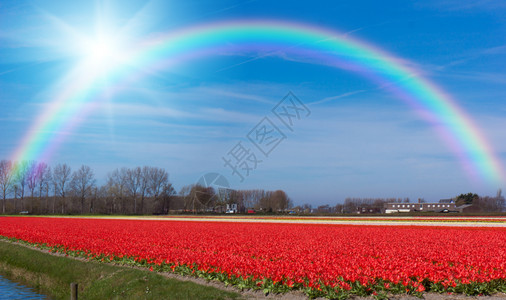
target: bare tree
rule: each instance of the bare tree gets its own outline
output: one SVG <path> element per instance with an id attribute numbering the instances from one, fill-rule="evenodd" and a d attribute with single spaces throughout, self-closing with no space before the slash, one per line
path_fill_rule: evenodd
<path id="1" fill-rule="evenodd" d="M 112 206 L 111 204 L 112 200 L 112 198 L 108 190 L 108 187 L 109 186 L 105 185 L 100 187 L 96 187 L 94 193 L 93 198 L 92 196 L 93 203 L 90 208 L 91 209 L 90 213 L 107 214 L 109 214 Z"/>
<path id="2" fill-rule="evenodd" d="M 186 211 L 190 209 L 191 207 L 191 202 L 192 204 L 190 197 L 191 186 L 189 185 L 184 185 L 180 190 L 179 194 L 182 199 L 183 199 L 184 205 L 183 209 Z"/>
<path id="3" fill-rule="evenodd" d="M 126 214 L 127 212 L 125 192 L 126 192 L 126 177 L 127 172 L 125 168 L 117 169 L 108 175 L 108 179 L 107 184 L 109 194 L 112 198 L 111 207 L 111 213 L 114 213 L 117 201 L 119 201 L 121 208 L 120 207 L 121 213 Z"/>
<path id="4" fill-rule="evenodd" d="M 63 214 L 65 213 L 66 199 L 66 191 L 67 193 L 69 183 L 71 179 L 71 167 L 66 164 L 58 164 L 55 168 L 53 174 L 53 178 L 55 185 L 55 194 L 58 193 L 62 200 L 61 205 L 62 210 L 61 213 Z"/>
<path id="5" fill-rule="evenodd" d="M 271 208 L 276 210 L 279 211 L 283 211 L 289 208 L 291 208 L 291 201 L 290 199 L 284 191 L 280 190 L 277 190 L 271 193 L 270 200 L 272 206 Z"/>
<path id="6" fill-rule="evenodd" d="M 55 176 L 55 171 L 54 168 L 50 174 L 51 183 L 53 191 L 53 195 L 52 210 L 52 214 L 55 214 L 56 212 L 56 202 L 58 191 L 58 180 Z"/>
<path id="7" fill-rule="evenodd" d="M 143 173 L 141 167 L 137 167 L 133 169 L 127 169 L 126 172 L 126 187 L 133 200 L 134 206 L 134 214 L 137 214 L 137 197 L 141 189 L 143 178 Z"/>
<path id="8" fill-rule="evenodd" d="M 72 178 L 71 185 L 72 189 L 79 199 L 80 201 L 80 211 L 82 215 L 84 212 L 85 201 L 88 196 L 91 196 L 93 188 L 95 185 L 96 180 L 95 180 L 93 171 L 89 166 L 83 165 L 77 170 L 73 173 Z"/>
<path id="9" fill-rule="evenodd" d="M 20 196 L 21 208 L 22 211 L 26 210 L 25 209 L 24 204 L 25 190 L 27 183 L 27 176 L 29 163 L 26 161 L 22 161 L 18 163 L 15 163 L 13 169 L 15 173 L 15 198 L 17 203 L 17 196 Z"/>
<path id="10" fill-rule="evenodd" d="M 247 208 L 253 207 L 252 203 L 247 200 L 251 199 L 247 196 L 250 194 L 251 190 L 230 190 L 228 197 L 228 198 L 225 204 L 237 204 L 239 211 L 243 211 Z"/>
<path id="11" fill-rule="evenodd" d="M 263 211 L 271 212 L 273 211 L 273 207 L 272 198 L 271 196 L 272 192 L 270 191 L 263 191 L 263 196 L 261 197 L 259 202 L 260 204 L 261 209 L 265 210 Z"/>
<path id="12" fill-rule="evenodd" d="M 46 163 L 42 162 L 38 164 L 38 166 L 37 171 L 39 175 L 39 200 L 42 204 L 42 199 L 44 196 L 46 204 L 43 210 L 47 213 L 49 210 L 49 194 L 51 178 L 52 176 L 50 167 L 46 164 Z"/>
<path id="13" fill-rule="evenodd" d="M 344 213 L 344 205 L 342 204 L 337 203 L 334 209 L 334 211 L 337 213 L 342 213 L 340 214 Z"/>
<path id="14" fill-rule="evenodd" d="M 166 183 L 163 187 L 160 195 L 159 200 L 156 204 L 155 212 L 157 213 L 164 214 L 168 214 L 171 208 L 171 203 L 174 198 L 176 194 L 175 190 L 172 185 L 171 183 Z"/>
<path id="15" fill-rule="evenodd" d="M 246 190 L 236 190 L 226 189 L 215 191 L 213 187 L 208 187 L 197 185 L 190 185 L 182 188 L 179 196 L 177 196 L 174 187 L 169 181 L 169 174 L 165 169 L 156 167 L 142 167 L 116 169 L 108 175 L 107 182 L 104 186 L 96 186 L 96 180 L 93 170 L 88 166 L 83 165 L 73 173 L 68 164 L 58 164 L 52 168 L 45 163 L 32 161 L 22 161 L 16 164 L 3 159 L 0 163 L 0 193 L 3 200 L 2 205 L 2 213 L 11 210 L 7 198 L 12 194 L 14 199 L 14 211 L 18 211 L 18 202 L 24 211 L 28 203 L 31 212 L 54 213 L 58 210 L 60 214 L 79 212 L 83 214 L 87 212 L 92 213 L 128 214 L 161 213 L 165 214 L 174 209 L 192 209 L 196 211 L 211 210 L 224 211 L 224 204 L 236 203 L 240 212 L 248 208 L 262 208 L 267 211 L 282 211 L 291 207 L 291 201 L 284 191 Z M 53 196 L 52 211 L 50 204 L 50 192 Z M 30 197 L 24 197 L 29 193 Z"/>
<path id="16" fill-rule="evenodd" d="M 89 212 L 90 214 L 95 213 L 95 206 L 99 197 L 99 189 L 97 186 L 93 186 L 95 187 L 92 187 L 92 194 L 90 198 Z"/>
<path id="17" fill-rule="evenodd" d="M 214 200 L 216 199 L 215 195 L 215 191 L 213 187 L 209 186 L 210 187 L 205 187 L 201 185 L 197 184 L 191 186 L 190 195 L 189 195 L 192 202 L 192 210 L 195 212 L 200 210 L 201 211 L 215 207 L 214 206 Z"/>
<path id="18" fill-rule="evenodd" d="M 9 190 L 13 184 L 12 167 L 12 162 L 8 160 L 3 160 L 1 161 L 0 162 L 0 189 L 2 193 L 2 200 L 3 198 L 2 207 L 2 213 L 4 213 L 5 215 L 6 209 L 6 197 Z"/>
<path id="19" fill-rule="evenodd" d="M 18 196 L 18 192 L 19 186 L 18 188 L 17 182 L 14 182 L 13 186 L 12 186 L 14 197 L 14 211 L 17 211 L 17 205 L 18 201 L 17 200 Z"/>
<path id="20" fill-rule="evenodd" d="M 497 207 L 499 212 L 503 212 L 506 208 L 506 201 L 503 195 L 502 194 L 502 189 L 498 189 L 495 199 L 496 201 L 496 207 Z"/>
<path id="21" fill-rule="evenodd" d="M 141 214 L 144 214 L 144 203 L 147 192 L 148 194 L 149 174 L 149 169 L 151 169 L 147 166 L 143 166 L 140 176 L 140 183 L 139 192 L 141 196 L 140 211 Z"/>
<path id="22" fill-rule="evenodd" d="M 252 193 L 252 198 L 251 200 L 254 205 L 252 206 L 256 209 L 261 209 L 268 210 L 269 205 L 266 200 L 268 197 L 266 191 L 262 189 L 256 189 L 251 191 Z"/>
<path id="23" fill-rule="evenodd" d="M 155 167 L 150 167 L 148 173 L 148 189 L 150 193 L 153 197 L 156 202 L 158 197 L 162 191 L 163 187 L 168 183 L 168 174 L 164 169 Z"/>
<path id="24" fill-rule="evenodd" d="M 38 165 L 36 161 L 29 161 L 26 170 L 26 179 L 27 185 L 30 191 L 30 211 L 33 212 L 33 208 L 34 196 L 35 190 L 38 185 L 39 177 L 38 169 Z"/>

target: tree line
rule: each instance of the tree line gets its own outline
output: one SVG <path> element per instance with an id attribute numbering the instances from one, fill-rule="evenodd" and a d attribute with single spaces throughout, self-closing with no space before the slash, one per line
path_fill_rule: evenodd
<path id="1" fill-rule="evenodd" d="M 313 208 L 312 205 L 307 203 L 293 208 L 294 211 L 304 213 L 316 213 L 327 214 L 331 213 L 342 214 L 369 213 L 383 213 L 387 203 L 411 203 L 410 198 L 353 198 L 349 197 L 345 199 L 344 203 L 339 203 L 333 206 L 327 204 Z M 494 197 L 490 196 L 480 196 L 474 193 L 462 194 L 446 200 L 453 200 L 457 207 L 473 206 L 471 212 L 502 212 L 506 211 L 506 201 L 501 189 L 499 189 Z M 426 203 L 425 199 L 419 198 L 416 203 Z"/>
<path id="2" fill-rule="evenodd" d="M 84 165 L 74 170 L 66 163 L 50 166 L 43 162 L 29 161 L 13 162 L 9 160 L 1 160 L 0 165 L 0 189 L 2 205 L 1 213 L 62 214 L 167 214 L 171 211 L 188 212 L 224 212 L 227 204 L 236 203 L 241 213 L 250 208 L 262 211 L 282 211 L 292 206 L 291 201 L 284 191 L 214 189 L 196 184 L 183 186 L 178 194 L 169 179 L 169 173 L 162 168 L 148 166 L 129 168 L 119 168 L 108 173 L 104 185 L 99 185 L 92 167 Z"/>
<path id="3" fill-rule="evenodd" d="M 119 168 L 108 173 L 104 184 L 98 185 L 94 171 L 88 166 L 84 165 L 74 170 L 66 163 L 50 166 L 43 162 L 29 161 L 14 162 L 3 159 L 0 163 L 0 183 L 1 213 L 6 214 L 20 213 L 43 214 L 167 214 L 171 212 L 225 212 L 228 204 L 237 203 L 238 212 L 245 212 L 249 209 L 265 212 L 285 212 L 290 209 L 296 212 L 305 213 L 356 213 L 360 211 L 375 213 L 381 212 L 387 203 L 410 203 L 410 198 L 346 198 L 344 202 L 334 205 L 322 205 L 314 208 L 308 203 L 293 208 L 293 202 L 283 190 L 269 191 L 259 189 L 241 190 L 207 187 L 196 184 L 185 185 L 177 193 L 169 178 L 169 173 L 162 168 L 148 166 L 129 168 Z M 453 198 L 457 206 L 472 205 L 476 211 L 489 212 L 500 212 L 506 210 L 506 202 L 500 189 L 494 197 L 477 195 L 472 193 L 462 194 Z M 425 202 L 422 198 L 416 202 Z"/>
<path id="4" fill-rule="evenodd" d="M 497 192 L 495 197 L 487 196 L 479 196 L 478 194 L 474 193 L 461 194 L 455 197 L 455 202 L 457 206 L 473 206 L 475 211 L 490 212 L 503 212 L 506 208 L 506 200 L 502 194 L 502 190 L 500 188 Z"/>
<path id="5" fill-rule="evenodd" d="M 353 198 L 349 197 L 345 199 L 344 203 L 339 203 L 334 206 L 328 205 L 330 204 L 321 205 L 315 208 L 313 208 L 311 204 L 307 203 L 301 205 L 294 208 L 294 210 L 300 212 L 304 213 L 308 213 L 312 212 L 324 214 L 334 213 L 339 214 L 353 214 L 358 212 L 364 209 L 368 212 L 374 213 L 378 213 L 382 212 L 384 207 L 386 203 L 409 203 L 411 199 L 407 198 Z"/>

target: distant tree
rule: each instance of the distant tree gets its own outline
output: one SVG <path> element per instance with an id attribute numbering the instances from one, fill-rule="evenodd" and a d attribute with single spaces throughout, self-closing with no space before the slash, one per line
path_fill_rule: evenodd
<path id="1" fill-rule="evenodd" d="M 370 211 L 377 212 L 382 211 L 386 203 L 410 203 L 410 198 L 346 198 L 342 208 L 343 213 L 355 213 L 359 211 Z M 340 212 L 339 210 L 336 212 Z"/>
<path id="2" fill-rule="evenodd" d="M 478 197 L 478 198 L 473 200 L 473 204 L 479 207 L 482 211 L 487 212 L 501 212 L 504 210 L 505 206 L 505 200 L 503 196 L 502 195 L 502 190 L 499 189 L 495 197 L 486 196 L 482 197 Z"/>
<path id="3" fill-rule="evenodd" d="M 180 190 L 179 195 L 183 200 L 184 206 L 183 204 L 183 209 L 186 211 L 191 209 L 192 207 L 192 202 L 190 198 L 191 185 L 184 185 Z"/>
<path id="4" fill-rule="evenodd" d="M 75 195 L 79 198 L 80 202 L 80 213 L 82 214 L 84 213 L 85 201 L 87 197 L 91 197 L 96 181 L 92 170 L 89 166 L 83 165 L 78 169 L 74 172 L 72 176 L 71 187 Z"/>
<path id="5" fill-rule="evenodd" d="M 260 197 L 259 201 L 260 207 L 261 209 L 267 212 L 273 212 L 273 207 L 272 198 L 271 196 L 272 192 L 270 191 L 258 190 L 262 192 L 260 193 L 262 194 L 258 195 Z"/>
<path id="6" fill-rule="evenodd" d="M 310 213 L 312 209 L 312 205 L 308 203 L 306 203 L 302 205 L 301 208 L 302 208 L 304 213 Z M 344 205 L 343 208 L 344 210 Z"/>
<path id="7" fill-rule="evenodd" d="M 273 191 L 270 197 L 271 208 L 274 210 L 279 211 L 283 211 L 291 207 L 291 201 L 290 199 L 284 191 L 280 190 Z"/>
<path id="8" fill-rule="evenodd" d="M 209 186 L 210 187 L 205 187 L 201 185 L 197 184 L 196 185 L 192 185 L 189 193 L 189 197 L 191 202 L 191 207 L 193 211 L 203 211 L 214 206 L 213 200 L 215 197 L 215 191 L 213 187 Z"/>
<path id="9" fill-rule="evenodd" d="M 253 208 L 255 205 L 255 203 L 252 190 L 229 190 L 228 197 L 227 201 L 224 204 L 237 204 L 240 211 L 244 211 L 248 208 Z"/>
<path id="10" fill-rule="evenodd" d="M 15 173 L 14 177 L 15 179 L 15 200 L 17 203 L 17 196 L 21 197 L 20 198 L 21 206 L 21 210 L 24 211 L 25 209 L 25 198 L 25 191 L 27 184 L 27 176 L 29 169 L 29 162 L 27 161 L 20 161 L 22 162 L 15 163 L 13 169 Z"/>
<path id="11" fill-rule="evenodd" d="M 171 183 L 166 183 L 164 186 L 160 195 L 158 198 L 159 200 L 157 204 L 157 213 L 166 214 L 168 214 L 171 208 L 171 203 L 174 198 L 177 194 Z"/>
<path id="12" fill-rule="evenodd" d="M 248 208 L 252 208 L 256 206 L 258 202 L 255 195 L 255 191 L 253 190 L 233 190 L 230 194 L 230 199 L 228 199 L 228 204 L 232 204 L 235 203 L 240 207 L 242 211 L 244 211 Z"/>
<path id="13" fill-rule="evenodd" d="M 50 174 L 50 183 L 52 187 L 53 192 L 52 211 L 51 209 L 52 214 L 56 214 L 56 205 L 58 193 L 58 180 L 55 176 L 55 169 L 53 169 Z"/>
<path id="14" fill-rule="evenodd" d="M 140 178 L 140 182 L 139 191 L 141 198 L 140 209 L 140 213 L 143 214 L 145 213 L 144 209 L 144 205 L 146 194 L 148 193 L 149 175 L 149 167 L 145 166 L 144 166 L 141 171 Z"/>
<path id="15" fill-rule="evenodd" d="M 108 195 L 107 185 L 104 185 L 99 187 L 95 187 L 92 198 L 90 199 L 92 200 L 90 204 L 90 213 L 103 214 L 109 214 L 110 212 L 110 205 L 111 199 L 109 193 Z"/>
<path id="16" fill-rule="evenodd" d="M 69 188 L 69 184 L 71 179 L 71 169 L 69 165 L 65 164 L 59 164 L 54 168 L 53 175 L 53 181 L 55 185 L 55 194 L 58 194 L 61 198 L 61 213 L 65 215 L 66 199 L 66 195 Z"/>
<path id="17" fill-rule="evenodd" d="M 51 169 L 46 163 L 42 162 L 41 161 L 38 166 L 37 170 L 39 178 L 39 200 L 42 204 L 42 199 L 44 196 L 46 204 L 45 203 L 44 212 L 48 213 L 49 209 L 49 193 L 52 174 L 51 173 Z"/>
<path id="18" fill-rule="evenodd" d="M 134 206 L 134 214 L 137 214 L 137 197 L 141 189 L 143 181 L 143 173 L 141 167 L 137 167 L 133 169 L 127 169 L 126 174 L 126 187 L 128 191 L 132 198 Z"/>
<path id="19" fill-rule="evenodd" d="M 351 198 L 347 197 L 349 198 L 346 198 L 344 203 L 343 205 L 345 214 L 346 213 L 354 213 L 357 211 L 359 203 L 358 202 L 356 199 Z"/>
<path id="20" fill-rule="evenodd" d="M 97 207 L 97 212 L 107 214 L 114 214 L 116 211 L 116 200 L 114 192 L 110 190 L 114 188 L 110 184 L 108 179 L 108 183 L 100 188 L 98 192 L 101 198 L 100 205 L 96 205 Z"/>
<path id="21" fill-rule="evenodd" d="M 372 204 L 369 208 L 379 209 L 377 210 L 381 211 L 382 209 L 388 201 L 384 199 L 378 198 L 379 199 L 374 199 Z"/>
<path id="22" fill-rule="evenodd" d="M 496 196 L 496 199 L 497 205 L 500 209 L 501 212 L 506 210 L 506 202 L 505 198 L 502 194 L 502 189 L 498 189 Z"/>
<path id="23" fill-rule="evenodd" d="M 326 204 L 325 205 L 321 205 L 317 207 L 317 212 L 320 213 L 331 213 L 332 211 L 332 207 L 329 206 L 331 205 Z"/>
<path id="24" fill-rule="evenodd" d="M 17 184 L 17 182 L 15 182 L 12 187 L 14 198 L 14 211 L 17 211 L 17 205 L 18 201 L 17 200 L 18 196 L 18 192 L 19 188 Z"/>
<path id="25" fill-rule="evenodd" d="M 125 168 L 121 169 L 115 169 L 112 173 L 108 174 L 107 189 L 108 193 L 112 200 L 110 208 L 110 213 L 112 214 L 116 213 L 116 205 L 119 201 L 120 205 L 120 210 L 122 214 L 127 214 L 126 199 L 125 194 L 127 190 L 126 187 L 126 182 L 127 172 Z"/>
<path id="26" fill-rule="evenodd" d="M 456 201 L 455 202 L 457 206 L 460 206 L 469 204 L 473 204 L 473 202 L 479 199 L 479 196 L 477 194 L 469 193 L 467 194 L 460 194 L 460 195 L 456 197 Z"/>
<path id="27" fill-rule="evenodd" d="M 12 162 L 8 160 L 3 160 L 1 161 L 0 162 L 0 190 L 2 193 L 2 213 L 4 213 L 5 215 L 6 209 L 6 198 L 8 193 L 14 182 L 13 181 L 12 166 Z"/>
<path id="28" fill-rule="evenodd" d="M 99 189 L 96 185 L 91 188 L 91 194 L 89 198 L 90 199 L 89 210 L 88 210 L 90 214 L 96 213 L 95 212 L 95 206 L 99 197 Z"/>
<path id="29" fill-rule="evenodd" d="M 27 186 L 30 192 L 30 211 L 33 212 L 33 206 L 35 191 L 38 185 L 39 179 L 38 167 L 38 163 L 35 161 L 29 161 L 27 166 L 26 169 L 26 178 Z"/>
<path id="30" fill-rule="evenodd" d="M 148 180 L 147 183 L 148 190 L 156 203 L 157 200 L 158 202 L 158 198 L 163 189 L 163 188 L 167 183 L 168 185 L 168 174 L 164 169 L 155 167 L 150 167 L 148 168 L 147 177 Z"/>

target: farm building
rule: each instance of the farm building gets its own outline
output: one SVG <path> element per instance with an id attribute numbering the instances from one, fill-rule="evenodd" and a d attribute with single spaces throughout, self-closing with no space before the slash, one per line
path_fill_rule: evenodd
<path id="1" fill-rule="evenodd" d="M 444 199 L 437 203 L 385 203 L 385 213 L 411 212 L 443 212 L 458 211 L 456 206 L 453 200 Z"/>
<path id="2" fill-rule="evenodd" d="M 378 207 L 357 207 L 357 214 L 378 214 L 382 213 L 382 209 Z"/>
<path id="3" fill-rule="evenodd" d="M 227 204 L 226 207 L 226 213 L 238 213 L 238 205 L 235 203 L 230 203 L 232 204 Z"/>

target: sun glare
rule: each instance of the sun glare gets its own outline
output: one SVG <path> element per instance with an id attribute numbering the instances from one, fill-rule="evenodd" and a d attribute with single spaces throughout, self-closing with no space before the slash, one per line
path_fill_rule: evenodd
<path id="1" fill-rule="evenodd" d="M 94 17 L 90 17 L 90 22 L 85 27 L 72 25 L 63 20 L 49 14 L 45 15 L 55 28 L 58 33 L 58 51 L 61 51 L 62 56 L 69 58 L 75 62 L 75 70 L 95 78 L 103 76 L 108 76 L 111 72 L 115 72 L 124 66 L 130 65 L 132 61 L 132 56 L 135 52 L 132 41 L 136 40 L 141 37 L 139 29 L 143 26 L 134 26 L 131 24 L 143 24 L 142 16 L 136 16 L 126 22 L 120 22 L 115 18 L 112 7 L 104 7 L 99 4 Z"/>
<path id="2" fill-rule="evenodd" d="M 101 61 L 105 60 L 110 59 L 112 58 L 115 51 L 113 45 L 108 42 L 109 41 L 102 40 L 98 40 L 90 45 L 88 49 L 89 53 L 89 58 L 94 61 Z"/>
<path id="3" fill-rule="evenodd" d="M 120 51 L 118 51 L 115 41 L 109 37 L 98 37 L 98 38 L 87 40 L 83 48 L 83 54 L 85 62 L 89 67 L 104 69 L 108 69 L 112 67 L 117 64 L 120 56 Z"/>

